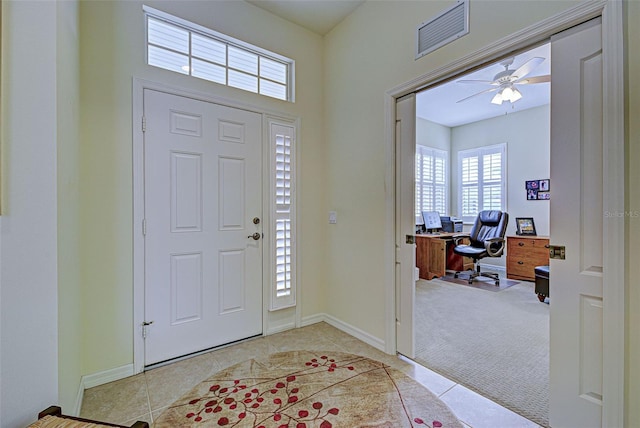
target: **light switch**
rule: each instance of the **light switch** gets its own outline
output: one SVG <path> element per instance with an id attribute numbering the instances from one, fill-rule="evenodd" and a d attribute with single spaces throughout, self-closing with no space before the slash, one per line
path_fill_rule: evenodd
<path id="1" fill-rule="evenodd" d="M 337 222 L 337 212 L 335 211 L 330 211 L 329 214 L 329 224 L 336 224 Z"/>

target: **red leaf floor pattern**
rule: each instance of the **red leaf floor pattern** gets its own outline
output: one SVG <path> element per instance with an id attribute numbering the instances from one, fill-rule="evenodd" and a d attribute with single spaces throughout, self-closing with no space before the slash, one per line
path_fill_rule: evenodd
<path id="1" fill-rule="evenodd" d="M 405 375 L 383 363 L 356 355 L 334 352 L 293 351 L 269 355 L 266 359 L 253 359 L 237 364 L 214 375 L 200 384 L 166 410 L 154 424 L 154 428 L 183 427 L 320 428 L 343 427 L 347 428 L 364 427 L 449 427 L 462 428 L 461 424 L 444 404 L 426 389 Z"/>

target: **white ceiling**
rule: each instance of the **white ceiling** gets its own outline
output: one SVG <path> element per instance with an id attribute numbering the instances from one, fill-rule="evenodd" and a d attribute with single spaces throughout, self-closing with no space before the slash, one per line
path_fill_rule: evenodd
<path id="1" fill-rule="evenodd" d="M 366 0 L 246 0 L 250 3 L 274 14 L 282 18 L 297 24 L 321 35 L 325 35 L 347 16 L 355 10 L 361 4 Z"/>
<path id="2" fill-rule="evenodd" d="M 439 86 L 432 87 L 416 95 L 416 116 L 447 126 L 452 127 L 548 104 L 550 100 L 550 83 L 541 83 L 517 86 L 522 94 L 522 98 L 514 103 L 504 102 L 501 106 L 490 103 L 496 92 L 486 93 L 458 103 L 458 101 L 492 87 L 487 84 L 468 84 L 456 83 L 460 80 L 487 80 L 492 81 L 495 75 L 504 70 L 504 66 L 498 62 L 469 74 L 459 76 L 452 80 Z M 527 76 L 532 77 L 550 74 L 550 45 L 546 44 L 516 56 L 510 69 L 516 69 L 533 57 L 544 57 L 544 61 Z"/>

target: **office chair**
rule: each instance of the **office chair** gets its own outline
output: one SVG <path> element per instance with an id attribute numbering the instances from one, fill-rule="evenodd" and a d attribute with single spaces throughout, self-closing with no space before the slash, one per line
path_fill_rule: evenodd
<path id="1" fill-rule="evenodd" d="M 455 235 L 453 237 L 455 247 L 453 249 L 454 253 L 463 256 L 472 258 L 474 263 L 475 270 L 471 272 L 468 279 L 470 285 L 476 277 L 483 276 L 491 278 L 495 280 L 495 285 L 499 286 L 500 282 L 498 274 L 494 273 L 481 272 L 478 260 L 487 257 L 498 257 L 502 256 L 506 243 L 505 236 L 508 220 L 508 213 L 499 211 L 487 210 L 479 213 L 473 226 L 469 234 Z M 459 243 L 465 238 L 469 238 L 470 244 L 463 244 Z M 457 279 L 461 271 L 457 271 L 454 276 Z"/>

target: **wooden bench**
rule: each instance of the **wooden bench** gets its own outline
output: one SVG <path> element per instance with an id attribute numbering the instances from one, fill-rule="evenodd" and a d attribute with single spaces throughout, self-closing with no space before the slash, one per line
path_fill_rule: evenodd
<path id="1" fill-rule="evenodd" d="M 64 415 L 62 413 L 61 407 L 57 406 L 51 406 L 38 414 L 38 420 L 29 426 L 28 428 L 99 428 L 108 427 L 131 428 L 149 428 L 149 423 L 138 421 L 129 427 L 127 426 L 108 423 L 81 418 Z"/>

